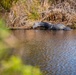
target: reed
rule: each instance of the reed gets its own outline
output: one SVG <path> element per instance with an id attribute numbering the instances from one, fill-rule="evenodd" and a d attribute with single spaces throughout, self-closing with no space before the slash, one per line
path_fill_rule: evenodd
<path id="1" fill-rule="evenodd" d="M 8 20 L 7 23 L 9 26 L 10 27 L 17 27 L 26 26 L 30 25 L 31 22 L 31 26 L 35 21 L 47 21 L 55 23 L 62 23 L 67 25 L 71 25 L 76 22 L 76 4 L 75 0 L 18 0 L 15 4 L 15 2 L 12 3 L 12 7 L 8 6 L 10 7 L 10 12 L 8 13 L 7 20 Z M 6 0 L 2 0 L 4 1 Z"/>

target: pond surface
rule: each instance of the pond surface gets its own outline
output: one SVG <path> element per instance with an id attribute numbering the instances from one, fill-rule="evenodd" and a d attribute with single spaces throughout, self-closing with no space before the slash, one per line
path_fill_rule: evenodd
<path id="1" fill-rule="evenodd" d="M 20 40 L 22 41 L 22 44 L 19 51 L 18 52 L 19 54 L 22 58 L 25 63 L 29 65 L 29 64 L 32 65 L 40 67 L 40 68 L 43 72 L 44 73 L 46 74 L 44 75 L 76 75 L 76 30 L 68 31 L 55 31 L 39 30 L 13 30 L 13 34 Z"/>

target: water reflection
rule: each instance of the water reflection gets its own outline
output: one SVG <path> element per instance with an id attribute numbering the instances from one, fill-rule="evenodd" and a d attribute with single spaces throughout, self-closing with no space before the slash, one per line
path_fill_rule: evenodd
<path id="1" fill-rule="evenodd" d="M 23 44 L 20 49 L 21 50 L 17 52 L 20 53 L 22 54 L 20 54 L 24 62 L 28 63 L 26 64 L 36 65 L 34 66 L 39 66 L 44 73 L 46 73 L 46 75 L 76 75 L 76 33 L 75 29 L 74 31 L 53 31 L 37 30 L 14 30 L 13 33 L 17 38 L 23 42 Z"/>

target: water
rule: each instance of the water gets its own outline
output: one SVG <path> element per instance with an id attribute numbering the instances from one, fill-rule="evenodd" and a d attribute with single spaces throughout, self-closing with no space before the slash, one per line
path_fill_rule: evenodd
<path id="1" fill-rule="evenodd" d="M 18 52 L 19 54 L 22 58 L 25 63 L 29 65 L 29 64 L 32 65 L 40 67 L 40 68 L 43 72 L 44 73 L 46 74 L 44 75 L 76 75 L 76 30 L 68 31 L 55 31 L 39 30 L 14 30 L 13 33 L 18 39 L 22 41 L 22 43 L 19 51 Z"/>

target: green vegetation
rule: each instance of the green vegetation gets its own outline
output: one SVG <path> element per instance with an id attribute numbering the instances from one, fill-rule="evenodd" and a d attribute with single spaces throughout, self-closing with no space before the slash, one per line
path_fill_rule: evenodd
<path id="1" fill-rule="evenodd" d="M 32 65 L 27 65 L 23 64 L 22 59 L 21 61 L 20 57 L 12 55 L 9 55 L 10 51 L 11 53 L 11 48 L 7 43 L 5 40 L 9 37 L 10 33 L 9 31 L 5 26 L 5 24 L 3 20 L 0 20 L 0 75 L 42 75 L 42 74 L 39 68 L 31 66 Z M 11 42 L 10 40 L 9 42 Z"/>
<path id="2" fill-rule="evenodd" d="M 19 1 L 17 0 L 1 0 L 0 3 L 0 4 L 4 9 L 9 10 L 10 10 L 11 6 L 12 8 L 12 3 L 15 2 Z"/>
<path id="3" fill-rule="evenodd" d="M 0 60 L 5 57 L 7 56 L 7 52 L 6 52 L 9 47 L 8 46 L 5 42 L 5 40 L 4 42 L 5 38 L 7 38 L 10 34 L 8 29 L 7 31 L 7 27 L 6 29 L 5 24 L 3 20 L 1 18 L 0 21 Z"/>
<path id="4" fill-rule="evenodd" d="M 29 5 L 27 0 L 26 0 L 23 2 L 21 3 L 25 5 L 25 9 L 24 9 L 27 15 L 28 15 L 28 19 L 39 20 L 40 18 L 40 13 L 38 12 L 40 4 L 40 1 L 39 0 L 35 0 L 29 1 L 32 3 L 30 4 Z"/>
<path id="5" fill-rule="evenodd" d="M 39 69 L 40 68 L 29 66 L 31 65 L 24 65 L 20 59 L 19 57 L 13 56 L 8 60 L 6 61 L 2 61 L 2 67 L 3 67 L 0 74 L 3 75 L 42 75 Z"/>

